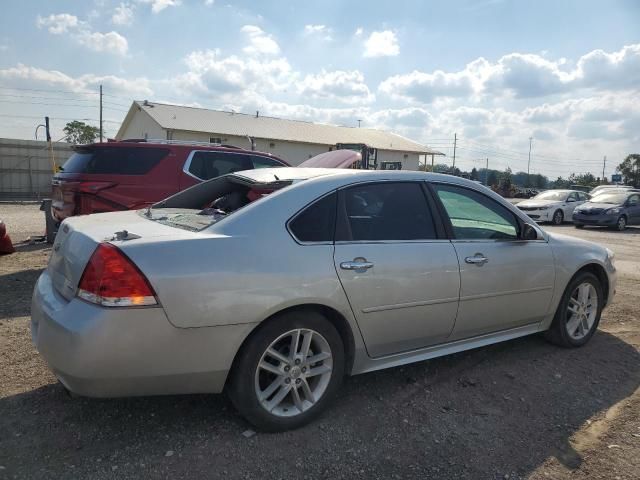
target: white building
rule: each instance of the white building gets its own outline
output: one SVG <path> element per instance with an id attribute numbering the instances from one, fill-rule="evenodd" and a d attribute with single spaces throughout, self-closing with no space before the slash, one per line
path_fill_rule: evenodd
<path id="1" fill-rule="evenodd" d="M 313 156 L 335 149 L 336 144 L 364 144 L 377 150 L 377 162 L 402 162 L 403 170 L 418 170 L 418 158 L 425 155 L 428 162 L 432 156 L 443 154 L 397 134 L 374 129 L 338 126 L 261 116 L 258 112 L 254 115 L 181 106 L 144 101 L 134 101 L 116 136 L 118 140 L 135 138 L 180 140 L 228 144 L 249 149 L 253 146 L 255 150 L 271 153 L 294 166 Z"/>

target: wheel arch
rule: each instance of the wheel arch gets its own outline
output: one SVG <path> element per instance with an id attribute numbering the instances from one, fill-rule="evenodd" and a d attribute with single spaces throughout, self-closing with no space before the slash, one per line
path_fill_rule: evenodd
<path id="1" fill-rule="evenodd" d="M 257 333 L 267 324 L 273 321 L 285 313 L 298 312 L 305 312 L 312 311 L 318 313 L 328 320 L 337 330 L 343 342 L 345 350 L 345 373 L 350 374 L 352 370 L 355 358 L 355 352 L 356 348 L 355 343 L 354 333 L 348 321 L 340 312 L 333 308 L 326 305 L 315 303 L 307 303 L 287 307 L 273 313 L 255 326 L 245 338 L 237 350 L 230 368 L 225 384 L 225 387 L 231 377 L 230 373 L 234 370 L 237 360 L 246 346 Z"/>
<path id="2" fill-rule="evenodd" d="M 604 302 L 604 306 L 606 306 L 606 303 L 609 296 L 609 288 L 610 288 L 608 276 L 604 267 L 597 263 L 588 263 L 580 268 L 571 278 L 567 284 L 568 285 L 579 274 L 583 272 L 588 272 L 594 274 L 598 279 L 601 285 L 603 292 Z"/>

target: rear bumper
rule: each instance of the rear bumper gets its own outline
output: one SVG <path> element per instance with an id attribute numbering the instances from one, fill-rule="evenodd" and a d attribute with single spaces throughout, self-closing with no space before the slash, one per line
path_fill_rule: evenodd
<path id="1" fill-rule="evenodd" d="M 33 343 L 59 380 L 71 391 L 80 395 L 95 397 L 107 397 L 194 393 L 217 393 L 222 391 L 235 354 L 254 324 L 196 328 L 175 328 L 168 320 L 162 308 L 120 308 L 111 309 L 95 306 L 78 299 L 67 301 L 56 292 L 46 270 L 39 278 L 33 295 L 31 332 Z"/>
<path id="2" fill-rule="evenodd" d="M 586 225 L 614 226 L 617 222 L 618 216 L 616 215 L 583 215 L 573 213 L 573 219 L 574 223 Z"/>

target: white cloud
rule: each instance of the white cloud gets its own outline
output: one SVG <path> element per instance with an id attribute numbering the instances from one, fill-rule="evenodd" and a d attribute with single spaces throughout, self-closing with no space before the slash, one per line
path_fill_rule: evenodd
<path id="1" fill-rule="evenodd" d="M 120 5 L 116 7 L 111 19 L 112 23 L 116 25 L 128 26 L 133 23 L 134 11 L 133 6 L 130 4 L 120 3 Z"/>
<path id="2" fill-rule="evenodd" d="M 241 32 L 245 33 L 248 37 L 250 42 L 248 46 L 244 47 L 244 51 L 249 54 L 256 54 L 275 55 L 280 52 L 280 48 L 277 42 L 272 37 L 272 36 L 264 32 L 260 27 L 253 25 L 246 25 L 241 28 Z"/>
<path id="3" fill-rule="evenodd" d="M 354 35 L 357 36 L 361 36 L 363 33 L 363 28 L 361 27 L 359 27 L 355 30 Z"/>
<path id="4" fill-rule="evenodd" d="M 511 53 L 500 58 L 497 62 L 493 63 L 481 57 L 466 65 L 464 69 L 456 72 L 446 72 L 439 70 L 432 72 L 415 71 L 405 74 L 395 75 L 384 80 L 379 86 L 379 91 L 394 99 L 402 99 L 409 102 L 430 103 L 439 98 L 466 98 L 472 101 L 478 100 L 481 95 L 490 95 L 494 98 L 509 96 L 521 99 L 529 99 L 553 95 L 572 94 L 581 89 L 602 88 L 612 90 L 633 88 L 640 84 L 640 44 L 623 47 L 619 52 L 607 53 L 601 50 L 595 50 L 581 57 L 573 69 L 567 69 L 566 59 L 550 60 L 534 54 Z"/>
<path id="5" fill-rule="evenodd" d="M 138 0 L 140 3 L 149 4 L 151 5 L 151 9 L 153 13 L 158 13 L 169 7 L 174 7 L 182 5 L 182 0 Z"/>
<path id="6" fill-rule="evenodd" d="M 60 14 L 53 14 L 46 17 L 37 16 L 36 25 L 40 28 L 47 27 L 49 32 L 53 34 L 61 34 L 66 32 L 70 29 L 77 27 L 80 24 L 77 16 L 66 13 Z"/>
<path id="7" fill-rule="evenodd" d="M 332 32 L 330 28 L 325 25 L 319 25 L 307 24 L 304 28 L 304 33 L 308 36 L 317 36 L 327 41 L 332 40 L 332 35 L 331 37 Z"/>
<path id="8" fill-rule="evenodd" d="M 438 97 L 467 97 L 474 93 L 472 81 L 469 75 L 465 72 L 447 73 L 439 70 L 432 73 L 427 73 L 415 71 L 408 74 L 392 76 L 383 81 L 379 86 L 379 91 L 386 94 L 395 99 L 402 99 L 410 101 L 417 100 L 424 103 L 429 103 Z"/>
<path id="9" fill-rule="evenodd" d="M 233 55 L 226 57 L 222 56 L 219 50 L 194 51 L 186 57 L 185 62 L 190 71 L 178 77 L 174 82 L 179 88 L 196 95 L 216 96 L 225 101 L 231 101 L 246 97 L 255 97 L 259 92 L 270 93 L 286 90 L 297 77 L 287 60 L 283 58 L 243 58 Z"/>
<path id="10" fill-rule="evenodd" d="M 56 35 L 67 34 L 75 41 L 81 45 L 93 51 L 109 53 L 123 56 L 127 54 L 128 48 L 128 43 L 126 38 L 120 34 L 114 31 L 104 33 L 91 31 L 87 22 L 81 21 L 75 16 L 64 13 L 49 16 L 45 18 L 39 16 L 36 22 L 39 28 L 47 27 L 49 32 Z"/>
<path id="11" fill-rule="evenodd" d="M 83 31 L 78 34 L 76 38 L 79 43 L 89 49 L 98 52 L 105 52 L 123 56 L 127 54 L 128 48 L 128 43 L 126 38 L 114 31 L 105 33 L 97 32 Z"/>
<path id="12" fill-rule="evenodd" d="M 205 0 L 204 2 L 205 6 L 210 6 L 214 5 L 215 1 L 216 0 Z"/>
<path id="13" fill-rule="evenodd" d="M 376 99 L 369 89 L 361 72 L 357 71 L 327 71 L 323 70 L 319 73 L 306 75 L 299 83 L 298 88 L 298 93 L 304 97 L 308 97 L 328 101 L 337 101 L 343 103 L 356 104 L 369 103 Z"/>
<path id="14" fill-rule="evenodd" d="M 4 69 L 0 69 L 0 78 L 5 85 L 12 86 L 55 89 L 62 89 L 80 93 L 95 92 L 100 84 L 104 85 L 105 89 L 111 93 L 142 98 L 147 98 L 153 95 L 153 90 L 148 79 L 143 77 L 133 78 L 124 78 L 111 75 L 84 74 L 75 78 L 57 70 L 48 70 L 30 66 L 19 64 L 17 66 Z"/>
<path id="15" fill-rule="evenodd" d="M 365 50 L 364 51 L 364 57 L 397 56 L 400 51 L 396 34 L 390 30 L 386 30 L 382 31 L 373 31 L 364 43 Z"/>

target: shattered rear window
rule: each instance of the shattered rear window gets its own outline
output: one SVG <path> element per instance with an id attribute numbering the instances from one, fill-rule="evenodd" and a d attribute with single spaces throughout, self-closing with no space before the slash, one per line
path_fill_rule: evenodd
<path id="1" fill-rule="evenodd" d="M 194 232 L 199 232 L 211 226 L 227 216 L 225 213 L 214 209 L 207 209 L 203 210 L 195 209 L 163 208 L 157 209 L 147 209 L 139 210 L 138 214 L 144 218 L 161 224 Z"/>

